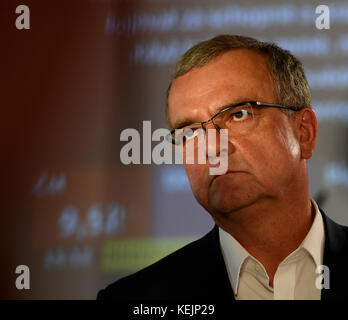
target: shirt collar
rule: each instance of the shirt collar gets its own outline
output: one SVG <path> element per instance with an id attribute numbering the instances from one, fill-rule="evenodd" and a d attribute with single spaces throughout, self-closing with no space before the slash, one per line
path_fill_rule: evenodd
<path id="1" fill-rule="evenodd" d="M 241 268 L 247 257 L 250 257 L 258 262 L 258 260 L 248 253 L 248 251 L 231 235 L 219 227 L 219 234 L 220 244 L 229 276 L 235 295 L 237 295 Z M 317 266 L 322 265 L 323 260 L 324 242 L 324 228 L 322 216 L 318 207 L 315 201 L 311 199 L 312 204 L 315 210 L 315 216 L 311 227 L 305 238 L 297 250 L 303 248 L 307 250 L 312 257 L 316 265 Z"/>
<path id="2" fill-rule="evenodd" d="M 235 238 L 225 231 L 219 227 L 219 231 L 220 243 L 222 251 L 227 267 L 228 274 L 232 283 L 232 286 L 235 294 L 237 294 L 239 283 L 239 278 L 240 270 L 244 261 L 250 255 L 239 242 Z"/>
<path id="3" fill-rule="evenodd" d="M 323 219 L 318 206 L 316 202 L 312 198 L 312 204 L 315 210 L 315 216 L 311 227 L 308 233 L 303 241 L 300 246 L 308 251 L 312 257 L 317 267 L 322 265 L 323 261 L 324 243 L 325 237 Z"/>

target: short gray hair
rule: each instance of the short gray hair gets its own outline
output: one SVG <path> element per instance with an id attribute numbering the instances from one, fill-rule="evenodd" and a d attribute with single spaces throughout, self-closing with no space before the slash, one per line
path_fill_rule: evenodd
<path id="1" fill-rule="evenodd" d="M 187 73 L 192 69 L 198 67 L 202 67 L 217 57 L 228 51 L 236 49 L 249 49 L 263 54 L 267 59 L 270 73 L 274 81 L 275 87 L 275 92 L 278 98 L 278 103 L 285 105 L 293 106 L 300 110 L 307 107 L 311 108 L 311 102 L 310 91 L 302 64 L 298 59 L 287 50 L 282 49 L 274 43 L 259 41 L 253 38 L 237 35 L 220 35 L 208 40 L 200 42 L 184 53 L 179 60 L 170 81 L 166 96 L 166 114 L 168 125 L 170 125 L 168 114 L 168 99 L 173 80 Z M 290 110 L 284 110 L 285 113 L 291 116 L 295 113 Z"/>

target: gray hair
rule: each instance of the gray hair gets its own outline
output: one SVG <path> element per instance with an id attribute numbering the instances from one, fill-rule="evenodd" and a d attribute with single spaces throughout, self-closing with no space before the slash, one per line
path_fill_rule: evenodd
<path id="1" fill-rule="evenodd" d="M 311 100 L 309 86 L 301 62 L 287 50 L 282 49 L 274 43 L 264 42 L 259 41 L 250 37 L 235 35 L 220 35 L 209 40 L 200 42 L 188 50 L 179 60 L 172 75 L 166 95 L 166 115 L 168 124 L 170 125 L 168 114 L 168 99 L 173 80 L 187 73 L 192 69 L 198 67 L 202 67 L 217 57 L 228 51 L 236 49 L 249 49 L 263 54 L 267 59 L 269 70 L 275 86 L 275 92 L 278 98 L 278 103 L 285 105 L 293 106 L 300 110 L 307 107 L 311 108 Z M 294 115 L 294 112 L 290 110 L 281 110 L 290 116 Z"/>

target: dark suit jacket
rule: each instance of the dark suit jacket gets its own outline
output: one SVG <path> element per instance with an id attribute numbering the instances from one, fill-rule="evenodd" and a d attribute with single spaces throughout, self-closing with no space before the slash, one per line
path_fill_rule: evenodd
<path id="1" fill-rule="evenodd" d="M 216 224 L 213 229 L 202 238 L 191 243 L 169 255 L 157 262 L 131 275 L 117 281 L 98 293 L 97 299 L 111 299 L 132 301 L 136 300 L 140 301 L 159 300 L 174 301 L 179 300 L 184 301 L 206 301 L 210 303 L 235 300 L 220 247 L 218 229 Z M 329 267 L 330 273 L 330 289 L 322 289 L 321 300 L 348 298 L 348 279 L 346 275 L 348 267 L 348 227 L 342 226 L 334 222 L 321 211 L 324 220 L 325 240 L 323 264 Z"/>

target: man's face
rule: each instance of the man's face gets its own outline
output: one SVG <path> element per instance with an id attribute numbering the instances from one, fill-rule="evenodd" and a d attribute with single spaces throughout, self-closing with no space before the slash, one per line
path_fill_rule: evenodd
<path id="1" fill-rule="evenodd" d="M 229 136 L 228 153 L 228 171 L 225 175 L 215 176 L 209 175 L 209 164 L 185 164 L 186 171 L 194 194 L 198 202 L 212 214 L 229 213 L 256 203 L 284 196 L 295 179 L 298 179 L 301 162 L 301 153 L 299 141 L 299 135 L 296 130 L 295 119 L 287 116 L 277 108 L 260 108 L 258 112 L 258 125 L 247 134 L 240 136 Z M 198 122 L 207 120 L 224 107 L 235 103 L 253 100 L 272 103 L 278 102 L 265 57 L 253 51 L 242 49 L 238 49 L 225 53 L 203 67 L 193 69 L 185 75 L 179 77 L 173 81 L 169 97 L 169 117 L 171 125 L 174 129 L 184 122 Z"/>

